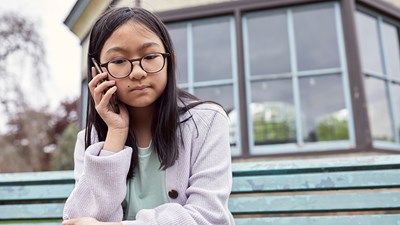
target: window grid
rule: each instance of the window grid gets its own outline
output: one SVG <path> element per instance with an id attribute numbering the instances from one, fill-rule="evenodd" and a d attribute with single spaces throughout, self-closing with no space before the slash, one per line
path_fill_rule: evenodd
<path id="1" fill-rule="evenodd" d="M 377 22 L 378 34 L 378 39 L 379 43 L 380 53 L 382 64 L 382 73 L 369 71 L 364 71 L 365 76 L 370 76 L 384 81 L 386 89 L 386 95 L 388 99 L 389 108 L 390 114 L 391 126 L 393 134 L 394 144 L 400 144 L 399 130 L 397 128 L 398 121 L 396 115 L 400 112 L 396 112 L 396 109 L 393 97 L 392 83 L 400 83 L 399 79 L 389 76 L 388 71 L 388 61 L 386 58 L 387 55 L 384 46 L 384 33 L 382 29 L 384 22 L 382 16 L 378 15 L 374 15 L 368 14 L 375 18 Z M 377 145 L 379 147 L 390 148 L 397 147 L 392 144 L 384 141 L 374 140 L 374 145 Z M 365 13 L 361 9 L 360 12 Z"/>
<path id="2" fill-rule="evenodd" d="M 394 138 L 394 142 L 398 144 L 399 144 L 399 132 L 397 128 L 397 118 L 395 113 L 396 107 L 394 107 L 394 101 L 392 96 L 391 83 L 390 84 L 391 78 L 388 73 L 388 61 L 386 58 L 387 53 L 384 47 L 383 40 L 384 33 L 382 29 L 383 24 L 383 20 L 381 16 L 378 16 L 378 29 L 379 43 L 381 51 L 381 56 L 383 68 L 385 84 L 387 91 L 388 101 L 389 105 L 390 115 L 392 123 L 391 125 L 393 132 Z"/>
<path id="3" fill-rule="evenodd" d="M 237 109 L 237 115 L 236 122 L 237 126 L 235 132 L 235 139 L 236 141 L 235 146 L 231 146 L 231 151 L 233 156 L 240 156 L 242 153 L 241 149 L 240 126 L 240 115 L 238 84 L 236 81 L 238 76 L 237 65 L 236 33 L 235 22 L 234 17 L 229 17 L 230 36 L 231 62 L 232 71 L 232 75 L 230 79 L 223 79 L 203 81 L 195 81 L 194 66 L 194 56 L 193 31 L 193 23 L 199 23 L 199 21 L 194 21 L 186 22 L 187 34 L 187 44 L 188 66 L 188 83 L 180 83 L 177 85 L 181 88 L 188 90 L 188 93 L 195 94 L 195 88 L 210 87 L 216 87 L 220 86 L 231 85 L 233 90 L 233 106 L 236 111 Z M 200 23 L 204 23 L 202 22 L 214 19 L 210 19 L 200 20 Z M 226 17 L 218 17 L 221 18 L 228 18 Z"/>
<path id="4" fill-rule="evenodd" d="M 344 49 L 343 32 L 342 33 L 340 8 L 338 3 L 333 3 L 337 38 L 339 50 L 340 67 L 305 71 L 298 71 L 297 65 L 294 27 L 293 20 L 293 12 L 292 8 L 286 9 L 287 25 L 290 55 L 290 62 L 291 70 L 289 73 L 273 74 L 262 74 L 252 75 L 250 67 L 249 38 L 248 34 L 249 30 L 247 24 L 248 19 L 245 14 L 242 19 L 243 29 L 243 37 L 246 89 L 246 101 L 251 104 L 251 82 L 258 81 L 264 81 L 280 79 L 292 79 L 293 97 L 296 114 L 296 143 L 277 144 L 266 146 L 267 145 L 256 146 L 254 143 L 255 138 L 253 132 L 254 127 L 251 113 L 248 113 L 247 119 L 249 130 L 248 129 L 250 152 L 253 155 L 271 153 L 282 153 L 299 152 L 326 149 L 348 149 L 355 146 L 355 133 L 350 93 L 350 87 L 348 77 L 347 67 Z M 304 143 L 303 136 L 301 113 L 301 103 L 299 85 L 299 77 L 309 77 L 313 76 L 317 77 L 331 74 L 340 74 L 343 86 L 345 107 L 348 112 L 347 123 L 347 127 L 349 136 L 348 140 L 331 141 L 327 142 Z M 250 112 L 250 104 L 247 104 L 247 111 Z"/>

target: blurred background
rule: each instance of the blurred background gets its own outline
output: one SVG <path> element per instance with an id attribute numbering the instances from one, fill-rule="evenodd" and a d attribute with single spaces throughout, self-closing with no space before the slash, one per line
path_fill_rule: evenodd
<path id="1" fill-rule="evenodd" d="M 223 105 L 231 120 L 230 132 L 232 157 L 234 161 L 350 157 L 356 158 L 363 155 L 382 155 L 399 154 L 400 147 L 400 0 L 156 0 L 65 0 L 61 1 L 41 0 L 30 1 L 16 0 L 11 2 L 0 0 L 0 97 L 1 103 L 0 172 L 6 172 L 72 169 L 72 153 L 77 131 L 85 126 L 86 99 L 88 94 L 85 59 L 91 26 L 102 13 L 111 7 L 126 6 L 142 7 L 154 12 L 165 22 L 173 40 L 177 57 L 178 86 L 201 98 L 217 101 Z"/>
<path id="2" fill-rule="evenodd" d="M 10 172 L 73 169 L 72 153 L 77 129 L 77 100 L 80 95 L 80 79 L 79 75 L 80 67 L 81 48 L 79 40 L 68 28 L 63 22 L 76 2 L 76 0 L 53 1 L 49 0 L 18 0 L 8 1 L 0 0 L 0 7 L 0 150 L 0 172 Z"/>

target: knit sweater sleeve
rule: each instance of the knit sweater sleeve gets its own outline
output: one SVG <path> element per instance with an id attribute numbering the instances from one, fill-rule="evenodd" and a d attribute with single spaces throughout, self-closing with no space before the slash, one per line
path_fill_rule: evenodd
<path id="1" fill-rule="evenodd" d="M 168 224 L 203 225 L 215 225 L 219 224 L 230 225 L 235 224 L 227 205 L 232 183 L 231 168 L 231 162 L 229 138 L 229 125 L 227 115 L 223 112 L 215 112 L 213 114 L 209 113 L 201 118 L 196 122 L 198 130 L 198 138 L 190 144 L 191 154 L 182 154 L 178 157 L 188 157 L 183 161 L 191 161 L 186 166 L 178 165 L 178 171 L 190 171 L 188 186 L 183 194 L 188 197 L 185 202 L 175 203 L 173 202 L 164 204 L 153 209 L 148 209 L 140 210 L 136 216 L 136 220 L 132 221 L 121 221 L 125 225 L 164 225 Z M 185 168 L 188 165 L 190 169 Z M 180 179 L 178 176 L 174 179 Z M 185 132 L 191 133 L 186 130 Z"/>
<path id="2" fill-rule="evenodd" d="M 66 202 L 64 208 L 63 215 L 63 219 L 68 219 L 84 217 L 93 217 L 100 221 L 121 221 L 123 216 L 122 206 L 121 206 L 126 194 L 126 178 L 129 168 L 132 149 L 128 147 L 121 151 L 115 154 L 106 154 L 103 156 L 100 155 L 105 142 L 99 142 L 92 145 L 85 151 L 84 142 L 84 132 L 79 132 L 74 152 L 74 174 L 76 182 L 75 187 Z"/>

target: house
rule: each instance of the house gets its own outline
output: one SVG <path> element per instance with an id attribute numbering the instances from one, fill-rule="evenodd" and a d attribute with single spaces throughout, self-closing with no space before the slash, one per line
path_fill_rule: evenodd
<path id="1" fill-rule="evenodd" d="M 228 1 L 224 0 L 134 0 L 78 0 L 64 23 L 80 38 L 83 49 L 81 111 L 85 112 L 87 97 L 87 70 L 85 62 L 90 28 L 100 14 L 110 7 L 123 6 L 138 6 L 157 13 L 167 25 L 175 45 L 177 56 L 179 86 L 201 98 L 217 101 L 224 106 L 231 119 L 231 139 L 232 155 L 236 160 L 260 158 L 274 159 L 326 157 L 395 154 L 400 153 L 400 0 L 245 0 Z M 85 113 L 81 113 L 82 125 L 85 120 Z"/>

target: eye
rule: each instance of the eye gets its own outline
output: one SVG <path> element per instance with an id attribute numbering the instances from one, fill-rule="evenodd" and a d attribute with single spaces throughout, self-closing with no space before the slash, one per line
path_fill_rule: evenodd
<path id="1" fill-rule="evenodd" d="M 152 53 L 154 54 L 149 54 L 144 56 L 143 59 L 146 60 L 153 60 L 161 56 L 161 55 L 157 53 Z"/>
<path id="2" fill-rule="evenodd" d="M 127 62 L 129 60 L 122 58 L 118 58 L 120 59 L 114 59 L 109 62 L 109 63 L 116 64 L 122 64 Z"/>

